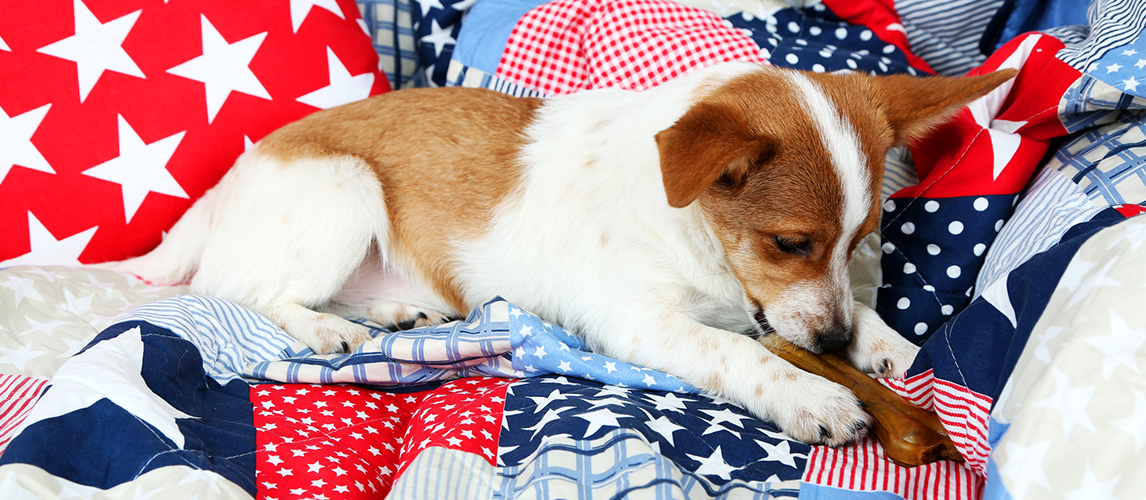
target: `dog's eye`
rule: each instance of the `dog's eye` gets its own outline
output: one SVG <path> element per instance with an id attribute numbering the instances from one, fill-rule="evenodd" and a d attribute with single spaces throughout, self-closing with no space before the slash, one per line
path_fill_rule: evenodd
<path id="1" fill-rule="evenodd" d="M 793 255 L 806 256 L 810 253 L 811 245 L 810 240 L 804 238 L 777 236 L 773 238 L 776 246 L 779 250 L 787 254 Z"/>

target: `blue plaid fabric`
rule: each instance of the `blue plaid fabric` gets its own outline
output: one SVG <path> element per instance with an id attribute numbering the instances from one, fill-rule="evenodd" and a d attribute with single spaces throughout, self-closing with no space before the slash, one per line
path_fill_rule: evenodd
<path id="1" fill-rule="evenodd" d="M 415 75 L 419 65 L 419 59 L 415 47 L 413 10 L 418 5 L 411 0 L 356 0 L 374 44 L 374 48 L 379 55 L 381 67 L 389 81 L 391 88 L 396 89 L 412 87 L 415 82 Z"/>

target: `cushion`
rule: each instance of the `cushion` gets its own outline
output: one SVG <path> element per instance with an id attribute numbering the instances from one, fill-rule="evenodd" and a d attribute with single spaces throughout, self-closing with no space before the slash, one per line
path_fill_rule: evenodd
<path id="1" fill-rule="evenodd" d="M 145 253 L 196 199 L 213 186 L 246 147 L 277 128 L 314 111 L 390 90 L 353 0 L 182 0 L 175 2 L 132 0 L 46 0 L 10 4 L 0 18 L 0 82 L 0 200 L 0 267 L 18 264 L 76 264 L 116 260 Z"/>

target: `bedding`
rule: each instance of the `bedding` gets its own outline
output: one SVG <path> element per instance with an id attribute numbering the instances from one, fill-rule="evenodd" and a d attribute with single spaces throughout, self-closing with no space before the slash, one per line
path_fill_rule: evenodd
<path id="1" fill-rule="evenodd" d="M 259 315 L 231 303 L 101 269 L 70 266 L 75 259 L 6 260 L 0 268 L 0 498 L 769 498 L 1139 498 L 1146 489 L 1146 392 L 1140 358 L 1146 351 L 1146 182 L 1146 12 L 1135 1 L 1113 0 L 1090 4 L 1084 25 L 1038 25 L 1039 31 L 998 40 L 985 55 L 947 56 L 980 41 L 992 16 L 1023 27 L 1025 8 L 983 11 L 991 2 L 831 0 L 795 6 L 766 1 L 702 2 L 637 1 L 438 0 L 408 7 L 421 66 L 395 81 L 486 87 L 517 95 L 547 95 L 605 86 L 643 89 L 695 68 L 732 58 L 815 71 L 860 71 L 925 75 L 974 60 L 964 72 L 1017 68 L 1019 77 L 965 110 L 923 142 L 888 154 L 881 232 L 857 253 L 852 283 L 900 333 L 923 347 L 907 376 L 884 384 L 939 416 L 965 459 L 907 469 L 891 463 L 871 439 L 840 449 L 804 445 L 730 403 L 708 397 L 672 376 L 591 353 L 574 335 L 496 297 L 454 324 L 397 332 L 375 328 L 375 339 L 350 355 L 316 356 Z M 348 4 L 309 0 L 306 22 L 342 20 L 364 45 L 370 45 Z M 47 174 L 0 150 L 0 193 L 11 193 L 22 176 Z M 0 57 L 26 54 L 29 48 L 0 20 Z M 921 27 L 934 30 L 940 17 L 952 20 L 943 45 L 921 44 Z M 3 239 L 27 237 L 27 226 L 3 224 Z M 3 124 L 21 116 L 0 93 Z M 384 4 L 360 2 L 377 23 Z M 127 194 L 113 189 L 107 196 L 118 204 Z M 292 30 L 285 14 L 275 29 Z"/>

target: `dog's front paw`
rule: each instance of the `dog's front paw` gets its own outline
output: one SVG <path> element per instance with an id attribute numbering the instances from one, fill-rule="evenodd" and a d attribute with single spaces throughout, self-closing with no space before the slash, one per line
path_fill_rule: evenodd
<path id="1" fill-rule="evenodd" d="M 843 386 L 818 376 L 802 372 L 795 372 L 794 392 L 789 393 L 793 396 L 787 401 L 775 401 L 769 416 L 792 438 L 810 444 L 819 444 L 836 447 L 855 442 L 865 435 L 871 419 L 852 392 Z"/>
<path id="2" fill-rule="evenodd" d="M 308 326 L 288 332 L 305 343 L 318 354 L 351 353 L 364 343 L 372 339 L 369 330 L 361 325 L 346 320 L 334 315 L 324 314 Z"/>
<path id="3" fill-rule="evenodd" d="M 369 318 L 374 321 L 392 331 L 398 331 L 427 326 L 433 326 L 451 321 L 456 319 L 448 314 L 423 308 L 419 308 L 408 304 L 393 302 L 372 305 L 368 310 Z"/>
<path id="4" fill-rule="evenodd" d="M 856 304 L 853 339 L 845 353 L 849 362 L 859 370 L 885 378 L 901 378 L 912 364 L 920 348 L 891 329 L 872 309 Z"/>

